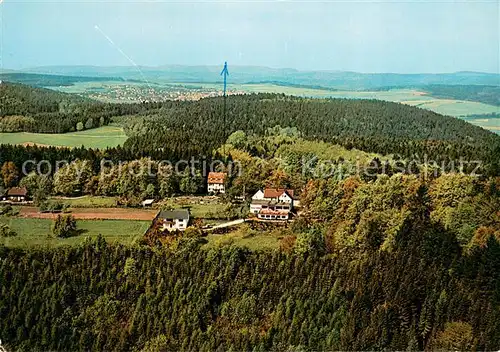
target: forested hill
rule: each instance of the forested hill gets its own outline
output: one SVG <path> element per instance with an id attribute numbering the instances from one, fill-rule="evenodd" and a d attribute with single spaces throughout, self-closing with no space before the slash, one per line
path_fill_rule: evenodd
<path id="1" fill-rule="evenodd" d="M 373 100 L 336 99 L 322 100 L 300 98 L 281 95 L 261 93 L 249 95 L 231 96 L 227 101 L 227 121 L 229 134 L 239 129 L 254 132 L 261 135 L 270 127 L 278 125 L 296 127 L 307 137 L 312 138 L 330 139 L 334 137 L 357 137 L 402 138 L 418 140 L 449 140 L 466 141 L 477 144 L 492 142 L 500 138 L 496 135 L 481 128 L 452 117 L 440 115 L 431 111 L 396 103 Z M 182 126 L 185 133 L 193 133 L 210 130 L 210 138 L 222 143 L 223 127 L 222 110 L 223 98 L 210 98 L 192 102 L 168 102 L 157 104 L 146 113 L 155 116 L 148 125 L 148 133 L 157 133 L 159 138 L 170 130 L 174 131 Z"/>
<path id="2" fill-rule="evenodd" d="M 223 123 L 223 98 L 204 99 L 196 102 L 167 102 L 156 105 L 156 109 L 146 111 L 151 116 L 128 127 L 130 137 L 124 145 L 129 149 L 147 151 L 151 154 L 160 149 L 171 156 L 189 157 L 209 154 L 223 143 L 228 135 L 237 130 L 241 130 L 263 136 L 268 129 L 278 125 L 288 127 L 297 127 L 305 139 L 320 140 L 341 144 L 346 147 L 384 154 L 392 153 L 407 156 L 427 154 L 440 160 L 444 157 L 456 158 L 463 157 L 472 160 L 494 160 L 493 151 L 499 152 L 500 136 L 455 118 L 441 115 L 422 109 L 401 104 L 382 101 L 338 99 L 324 100 L 308 99 L 272 94 L 256 94 L 252 95 L 231 96 L 227 101 L 227 130 L 225 135 Z"/>
<path id="3" fill-rule="evenodd" d="M 120 113 L 116 111 L 116 107 L 110 104 L 104 104 L 76 95 L 53 91 L 49 89 L 33 87 L 21 84 L 2 81 L 0 85 L 0 132 L 21 132 L 62 133 L 105 125 L 109 122 L 110 117 Z"/>
<path id="4" fill-rule="evenodd" d="M 233 96 L 228 99 L 228 132 L 241 129 L 262 134 L 266 129 L 277 125 L 296 127 L 307 136 L 314 138 L 330 139 L 335 136 L 340 137 L 356 136 L 361 137 L 396 138 L 443 140 L 465 140 L 475 143 L 491 142 L 494 134 L 465 122 L 426 110 L 401 104 L 382 101 L 368 100 L 336 99 L 324 100 L 306 99 L 282 95 L 262 93 L 258 94 Z M 162 103 L 140 104 L 108 104 L 100 103 L 74 95 L 20 84 L 3 82 L 0 86 L 0 116 L 19 115 L 25 116 L 46 113 L 61 113 L 54 118 L 66 119 L 65 113 L 77 114 L 85 112 L 89 115 L 104 112 L 111 112 L 116 115 L 137 114 L 144 116 L 155 116 L 151 123 L 163 122 L 156 129 L 161 131 L 161 126 L 167 126 L 177 132 L 181 120 L 185 130 L 201 128 L 211 130 L 211 136 L 216 137 L 222 133 L 222 98 L 212 98 L 186 102 L 171 101 Z M 217 140 L 218 145 L 224 140 Z"/>
<path id="5" fill-rule="evenodd" d="M 77 104 L 91 101 L 75 95 L 68 94 L 48 89 L 40 88 L 36 88 L 26 85 L 3 81 L 0 85 L 0 116 L 13 115 L 18 115 L 54 112 L 59 112 L 60 108 L 60 104 Z"/>
<path id="6" fill-rule="evenodd" d="M 486 165 L 495 165 L 492 170 L 497 170 L 500 157 L 500 136 L 461 120 L 408 105 L 375 100 L 327 99 L 308 99 L 268 93 L 232 96 L 227 99 L 227 128 L 224 132 L 222 97 L 210 98 L 194 101 L 170 101 L 159 103 L 127 104 L 109 104 L 83 100 L 74 96 L 17 84 L 3 83 L 0 87 L 1 114 L 0 131 L 7 132 L 23 131 L 31 132 L 60 133 L 106 125 L 113 118 L 123 116 L 120 120 L 129 136 L 123 147 L 137 157 L 148 156 L 155 158 L 175 160 L 210 155 L 223 144 L 231 133 L 240 130 L 260 136 L 266 135 L 268 129 L 279 125 L 283 127 L 296 127 L 305 139 L 318 140 L 341 144 L 345 147 L 383 154 L 395 154 L 410 157 L 427 155 L 437 161 L 464 158 L 468 160 L 481 160 Z"/>

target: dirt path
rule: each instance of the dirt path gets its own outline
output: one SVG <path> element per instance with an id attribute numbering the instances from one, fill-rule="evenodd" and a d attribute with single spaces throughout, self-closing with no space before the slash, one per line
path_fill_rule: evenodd
<path id="1" fill-rule="evenodd" d="M 243 219 L 238 219 L 233 221 L 221 224 L 215 226 L 208 230 L 211 230 L 228 227 L 244 223 L 245 220 Z"/>
<path id="2" fill-rule="evenodd" d="M 89 220 L 93 219 L 114 220 L 136 220 L 151 221 L 156 216 L 157 210 L 148 209 L 148 210 L 139 209 L 117 208 L 70 208 L 69 210 L 71 215 L 72 215 L 77 219 L 85 219 Z M 52 219 L 56 218 L 58 214 L 44 213 L 40 213 L 36 207 L 21 207 L 19 215 L 20 217 L 31 218 Z"/>

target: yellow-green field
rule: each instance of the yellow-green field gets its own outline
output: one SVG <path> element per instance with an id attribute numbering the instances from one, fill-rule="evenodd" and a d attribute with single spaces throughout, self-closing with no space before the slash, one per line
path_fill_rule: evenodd
<path id="1" fill-rule="evenodd" d="M 400 101 L 403 103 L 414 106 L 417 106 L 421 108 L 431 110 L 441 114 L 458 117 L 475 114 L 487 114 L 500 112 L 500 107 L 477 102 L 465 101 L 446 99 L 439 99 L 428 97 L 428 100 L 418 100 Z"/>
<path id="2" fill-rule="evenodd" d="M 77 228 L 81 231 L 79 235 L 72 237 L 63 239 L 51 237 L 51 228 L 53 221 L 48 219 L 42 219 L 11 217 L 0 216 L 0 224 L 5 224 L 9 225 L 11 229 L 17 233 L 16 237 L 0 238 L 0 243 L 10 247 L 55 247 L 65 245 L 77 245 L 81 243 L 88 237 L 95 238 L 101 233 L 108 242 L 112 242 L 126 244 L 132 244 L 135 239 L 140 238 L 150 225 L 150 221 L 118 220 L 77 220 Z"/>
<path id="3" fill-rule="evenodd" d="M 100 148 L 115 147 L 124 143 L 127 138 L 122 128 L 113 126 L 105 126 L 97 128 L 78 132 L 59 134 L 48 134 L 21 132 L 11 133 L 0 133 L 0 144 L 18 144 L 31 145 L 35 144 L 44 146 L 73 147 L 79 147 L 83 145 L 88 148 Z"/>
<path id="4" fill-rule="evenodd" d="M 465 120 L 468 122 L 494 132 L 498 134 L 500 134 L 500 118 L 466 118 Z"/>

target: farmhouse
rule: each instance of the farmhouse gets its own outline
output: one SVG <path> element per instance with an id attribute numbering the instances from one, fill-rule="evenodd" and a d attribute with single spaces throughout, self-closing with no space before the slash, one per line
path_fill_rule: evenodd
<path id="1" fill-rule="evenodd" d="M 4 196 L 4 199 L 8 201 L 15 202 L 24 202 L 28 200 L 28 192 L 26 188 L 24 187 L 11 187 L 7 192 L 6 196 Z"/>
<path id="2" fill-rule="evenodd" d="M 221 193 L 225 193 L 225 180 L 227 175 L 226 173 L 218 172 L 210 172 L 208 175 L 208 192 L 211 193 L 216 194 Z"/>
<path id="3" fill-rule="evenodd" d="M 258 219 L 269 220 L 287 220 L 290 218 L 290 214 L 294 206 L 294 191 L 285 189 L 273 189 L 269 188 L 264 190 L 265 191 L 260 190 L 252 197 L 252 201 L 250 207 L 250 213 L 257 215 Z"/>
<path id="4" fill-rule="evenodd" d="M 170 211 L 162 211 L 159 213 L 158 218 L 162 224 L 163 230 L 174 231 L 176 230 L 183 231 L 187 228 L 189 222 L 190 216 L 189 211 L 185 209 L 178 209 Z"/>

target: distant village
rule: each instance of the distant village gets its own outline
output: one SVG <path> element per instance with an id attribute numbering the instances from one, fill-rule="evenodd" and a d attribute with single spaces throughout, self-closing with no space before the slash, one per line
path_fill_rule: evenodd
<path id="1" fill-rule="evenodd" d="M 181 85 L 177 86 L 160 86 L 155 84 L 151 86 L 134 84 L 128 85 L 117 85 L 107 84 L 97 88 L 87 88 L 85 93 L 81 94 L 93 99 L 107 102 L 111 101 L 116 102 L 128 103 L 141 102 L 161 102 L 170 100 L 183 101 L 190 101 L 199 100 L 203 98 L 221 96 L 222 92 L 208 88 L 186 87 Z M 229 95 L 234 95 L 245 94 L 242 91 L 230 90 L 226 93 Z"/>

